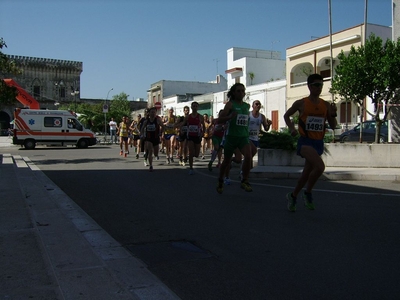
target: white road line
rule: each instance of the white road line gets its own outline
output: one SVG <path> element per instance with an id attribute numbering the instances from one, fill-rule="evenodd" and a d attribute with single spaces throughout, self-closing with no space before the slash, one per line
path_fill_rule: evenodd
<path id="1" fill-rule="evenodd" d="M 14 163 L 11 154 L 7 153 L 5 154 L 3 154 L 3 164 L 12 164 Z"/>
<path id="2" fill-rule="evenodd" d="M 313 189 L 313 191 L 341 194 L 359 195 L 374 196 L 385 196 L 396 197 L 400 197 L 400 193 L 382 193 L 376 192 L 372 193 L 366 192 L 359 192 L 349 191 L 337 190 L 319 189 L 315 188 L 317 189 Z M 292 190 L 294 189 L 294 186 L 289 186 L 279 185 L 260 183 L 255 182 L 251 182 L 252 187 L 253 186 L 260 186 L 267 187 L 282 188 Z M 196 174 L 200 174 L 214 179 L 217 177 L 201 172 L 196 172 Z M 231 177 L 231 182 L 238 183 L 239 185 L 240 181 L 238 180 L 233 180 Z"/>

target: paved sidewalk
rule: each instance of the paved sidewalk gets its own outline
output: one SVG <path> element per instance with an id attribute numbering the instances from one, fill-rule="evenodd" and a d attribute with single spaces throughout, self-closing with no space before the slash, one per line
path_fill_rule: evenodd
<path id="1" fill-rule="evenodd" d="M 180 299 L 149 271 L 144 263 L 134 257 L 100 227 L 33 164 L 26 158 L 16 155 L 2 154 L 0 158 L 0 235 L 2 254 L 0 258 L 0 299 L 147 299 Z"/>

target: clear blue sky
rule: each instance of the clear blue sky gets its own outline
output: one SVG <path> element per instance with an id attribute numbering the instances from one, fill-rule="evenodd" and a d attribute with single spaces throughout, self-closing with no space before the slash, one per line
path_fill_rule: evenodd
<path id="1" fill-rule="evenodd" d="M 281 51 L 284 59 L 288 48 L 315 38 L 329 35 L 328 0 L 123 0 L 0 0 L 0 37 L 3 37 L 8 47 L 2 50 L 7 54 L 78 61 L 83 61 L 83 71 L 81 75 L 81 98 L 106 98 L 108 92 L 112 87 L 109 98 L 124 91 L 130 98 L 147 98 L 147 91 L 151 84 L 160 80 L 207 81 L 214 80 L 217 73 L 225 75 L 227 50 L 232 47 L 239 47 Z M 334 32 L 358 25 L 364 22 L 364 0 L 332 0 L 332 26 Z M 391 26 L 391 0 L 368 0 L 368 23 Z"/>

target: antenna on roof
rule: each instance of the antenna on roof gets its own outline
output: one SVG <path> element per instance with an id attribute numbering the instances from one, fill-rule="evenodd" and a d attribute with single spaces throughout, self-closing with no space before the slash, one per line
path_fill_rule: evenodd
<path id="1" fill-rule="evenodd" d="M 216 61 L 216 66 L 217 76 L 219 74 L 218 71 L 218 65 L 219 59 L 213 59 L 213 61 Z"/>

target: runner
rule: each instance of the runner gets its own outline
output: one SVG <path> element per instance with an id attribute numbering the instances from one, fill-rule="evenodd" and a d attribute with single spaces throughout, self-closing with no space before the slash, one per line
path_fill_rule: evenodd
<path id="1" fill-rule="evenodd" d="M 144 138 L 144 146 L 146 154 L 145 166 L 147 166 L 147 159 L 148 161 L 150 171 L 153 171 L 153 153 L 158 153 L 158 150 L 160 142 L 160 138 L 164 130 L 164 126 L 160 118 L 156 115 L 157 111 L 156 107 L 152 107 L 149 111 L 149 116 L 144 122 L 141 130 L 141 134 Z"/>
<path id="2" fill-rule="evenodd" d="M 126 157 L 129 152 L 128 147 L 128 131 L 129 125 L 127 122 L 127 118 L 128 117 L 124 116 L 121 123 L 119 124 L 118 129 L 120 140 L 120 155 Z M 123 151 L 123 146 L 124 144 L 125 154 Z"/>
<path id="3" fill-rule="evenodd" d="M 137 119 L 134 124 L 135 126 L 133 130 L 134 136 L 135 151 L 136 155 L 136 159 L 139 159 L 139 155 L 141 146 L 140 132 L 141 120 L 142 119 L 141 114 L 138 114 Z"/>
<path id="4" fill-rule="evenodd" d="M 230 167 L 231 159 L 236 148 L 238 148 L 244 157 L 243 168 L 242 166 L 243 174 L 243 178 L 241 182 L 241 186 L 245 191 L 250 192 L 253 190 L 248 180 L 252 156 L 251 155 L 251 148 L 249 140 L 249 131 L 248 126 L 250 105 L 242 101 L 245 95 L 245 88 L 243 84 L 239 83 L 235 83 L 228 92 L 228 97 L 229 99 L 219 117 L 222 122 L 229 121 L 229 126 L 226 132 L 226 138 L 224 146 L 224 158 L 220 168 L 219 178 L 218 179 L 217 192 L 222 194 L 224 182 L 223 179 L 226 169 Z"/>
<path id="5" fill-rule="evenodd" d="M 178 146 L 179 164 L 183 166 L 187 163 L 187 155 L 188 151 L 187 146 L 187 125 L 183 125 L 185 126 L 178 126 L 178 134 L 177 136 Z M 182 124 L 186 117 L 189 115 L 190 109 L 188 106 L 183 107 L 184 116 L 181 116 L 179 120 L 179 124 Z"/>
<path id="6" fill-rule="evenodd" d="M 272 126 L 272 121 L 268 119 L 265 115 L 260 113 L 261 106 L 261 102 L 258 100 L 254 100 L 252 106 L 252 110 L 249 115 L 250 116 L 249 121 L 249 138 L 251 142 L 251 146 L 252 158 L 256 155 L 259 147 L 259 140 L 260 130 L 265 132 L 269 131 L 271 124 Z M 251 170 L 253 167 L 253 158 L 251 161 Z M 242 174 L 242 170 L 241 172 L 240 174 Z"/>
<path id="7" fill-rule="evenodd" d="M 140 113 L 137 118 L 137 120 L 133 120 L 129 128 L 131 132 L 132 136 L 132 142 L 134 149 L 135 154 L 136 152 L 136 156 L 137 160 L 139 158 L 138 149 L 138 141 L 140 141 L 140 131 L 138 127 L 139 126 L 139 122 L 141 118 L 141 117 Z"/>
<path id="8" fill-rule="evenodd" d="M 188 126 L 187 141 L 188 150 L 189 158 L 189 175 L 194 175 L 193 166 L 193 161 L 194 157 L 198 157 L 200 153 L 202 134 L 203 129 L 205 126 L 203 117 L 197 112 L 199 104 L 194 101 L 191 105 L 192 113 L 186 116 L 183 122 L 182 126 Z"/>
<path id="9" fill-rule="evenodd" d="M 167 117 L 166 117 L 164 121 L 165 131 L 163 137 L 164 143 L 165 143 L 167 162 L 169 164 L 174 161 L 173 157 L 174 153 L 175 137 L 176 134 L 175 127 L 177 120 L 176 116 L 174 115 L 174 111 L 172 107 L 171 107 L 168 112 L 169 113 Z"/>
<path id="10" fill-rule="evenodd" d="M 218 161 L 217 168 L 219 168 L 221 163 L 222 155 L 222 149 L 221 145 L 224 134 L 224 123 L 221 122 L 219 118 L 213 120 L 211 124 L 211 129 L 213 133 L 212 138 L 212 142 L 213 148 L 210 161 L 209 160 L 208 167 L 209 171 L 212 171 L 212 165 L 216 158 L 218 157 Z M 218 117 L 221 112 L 223 111 L 221 109 L 218 115 Z"/>
<path id="11" fill-rule="evenodd" d="M 303 196 L 304 203 L 307 209 L 311 210 L 315 209 L 312 193 L 312 190 L 315 184 L 324 171 L 325 165 L 320 156 L 323 154 L 324 148 L 325 123 L 328 121 L 330 127 L 335 128 L 337 124 L 336 115 L 337 117 L 337 109 L 334 103 L 330 104 L 319 97 L 321 93 L 323 85 L 323 77 L 318 74 L 312 74 L 307 79 L 307 83 L 310 93 L 308 97 L 295 101 L 284 115 L 284 119 L 293 137 L 299 133 L 300 137 L 297 144 L 297 154 L 305 159 L 305 164 L 301 175 L 297 182 L 293 192 L 287 194 L 286 196 L 288 203 L 287 207 L 290 212 L 296 212 L 296 207 L 297 197 L 305 185 L 306 187 Z M 297 131 L 290 117 L 297 112 L 299 113 L 299 120 L 298 129 Z"/>
<path id="12" fill-rule="evenodd" d="M 211 124 L 209 120 L 208 114 L 203 114 L 203 117 L 205 126 L 203 134 L 202 143 L 202 155 L 201 159 L 205 159 L 205 156 L 207 149 L 210 149 L 210 126 Z"/>
<path id="13" fill-rule="evenodd" d="M 138 128 L 141 133 L 141 131 L 142 127 L 144 122 L 145 122 L 149 115 L 149 110 L 147 107 L 144 112 L 144 116 L 140 119 Z M 144 143 L 143 138 L 141 135 L 140 142 L 140 146 L 139 153 L 142 152 L 144 153 L 144 157 L 143 155 L 144 159 L 146 155 L 144 148 Z M 136 158 L 139 158 L 137 154 Z"/>

